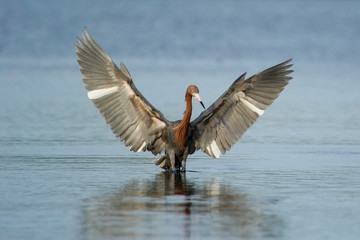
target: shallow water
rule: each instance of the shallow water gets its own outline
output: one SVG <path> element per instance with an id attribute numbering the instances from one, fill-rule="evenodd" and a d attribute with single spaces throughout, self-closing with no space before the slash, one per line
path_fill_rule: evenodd
<path id="1" fill-rule="evenodd" d="M 98 3 L 83 12 L 83 2 L 49 5 L 46 1 L 19 7 L 20 1 L 6 1 L 0 11 L 1 21 L 0 58 L 1 83 L 0 94 L 0 192 L 0 239 L 264 239 L 357 239 L 360 234 L 360 161 L 360 115 L 357 109 L 360 85 L 358 32 L 359 6 L 358 2 L 290 2 L 230 2 L 203 7 L 201 2 L 181 4 L 156 1 L 151 4 L 135 4 L 130 1 Z M 87 98 L 75 58 L 73 43 L 85 24 L 98 42 L 119 63 L 118 57 L 122 57 L 129 69 L 139 90 L 170 120 L 181 118 L 185 105 L 183 99 L 186 86 L 192 83 L 198 85 L 204 104 L 208 107 L 243 72 L 248 71 L 248 76 L 289 58 L 294 57 L 294 79 L 278 99 L 227 154 L 218 159 L 212 159 L 199 151 L 188 159 L 186 174 L 167 174 L 153 164 L 151 153 L 131 153 L 114 137 L 93 105 Z M 194 104 L 194 117 L 201 113 L 201 105 Z"/>
<path id="2" fill-rule="evenodd" d="M 194 157 L 189 164 L 189 171 L 185 174 L 168 174 L 160 171 L 150 163 L 151 159 L 126 156 L 95 156 L 91 155 L 73 156 L 17 156 L 2 158 L 1 181 L 2 197 L 2 236 L 18 239 L 43 239 L 59 236 L 68 239 L 115 239 L 119 237 L 134 239 L 224 238 L 238 238 L 311 239 L 340 238 L 355 239 L 358 235 L 359 214 L 358 201 L 360 195 L 358 153 L 346 147 L 326 153 L 321 147 L 291 146 L 284 149 L 277 144 L 264 147 L 257 144 L 242 144 L 242 150 L 257 148 L 257 152 L 240 157 L 236 153 L 218 160 L 211 160 L 206 157 Z"/>

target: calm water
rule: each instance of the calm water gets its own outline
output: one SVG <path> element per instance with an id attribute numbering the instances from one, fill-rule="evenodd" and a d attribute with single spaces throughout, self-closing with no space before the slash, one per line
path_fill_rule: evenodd
<path id="1" fill-rule="evenodd" d="M 360 116 L 358 109 L 360 82 L 360 43 L 360 4 L 354 1 L 284 2 L 245 2 L 239 1 L 215 2 L 145 1 L 141 2 L 121 1 L 90 2 L 86 1 L 52 3 L 45 1 L 0 1 L 0 104 L 0 239 L 357 239 L 360 234 Z M 115 138 L 91 102 L 87 99 L 74 54 L 74 44 L 84 25 L 116 62 L 125 61 L 140 91 L 171 120 L 181 118 L 185 105 L 183 100 L 186 87 L 192 83 L 198 85 L 204 103 L 207 107 L 245 70 L 250 75 L 292 57 L 294 58 L 294 79 L 276 102 L 226 155 L 215 160 L 200 152 L 189 157 L 187 174 L 167 174 L 150 162 L 154 156 L 148 153 L 131 153 Z M 194 105 L 194 117 L 201 113 L 201 106 Z"/>

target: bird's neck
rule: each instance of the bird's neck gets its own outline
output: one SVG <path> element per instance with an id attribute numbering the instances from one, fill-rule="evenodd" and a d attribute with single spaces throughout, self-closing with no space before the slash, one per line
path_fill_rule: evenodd
<path id="1" fill-rule="evenodd" d="M 189 123 L 191 118 L 192 110 L 192 96 L 190 94 L 186 94 L 185 100 L 186 102 L 186 108 L 184 114 L 184 116 L 181 122 L 180 123 L 180 124 L 184 124 L 184 125 L 188 126 Z"/>
<path id="2" fill-rule="evenodd" d="M 187 129 L 190 122 L 192 111 L 192 97 L 191 95 L 187 93 L 185 97 L 186 104 L 186 108 L 184 113 L 184 117 L 183 118 L 178 125 L 173 128 L 173 129 L 175 133 L 175 138 L 180 147 L 183 149 L 186 138 Z"/>

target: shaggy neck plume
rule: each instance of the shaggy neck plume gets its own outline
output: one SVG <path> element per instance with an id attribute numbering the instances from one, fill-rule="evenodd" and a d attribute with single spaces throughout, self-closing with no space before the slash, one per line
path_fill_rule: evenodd
<path id="1" fill-rule="evenodd" d="M 180 123 L 174 128 L 173 129 L 175 133 L 175 139 L 178 144 L 181 148 L 184 148 L 184 144 L 186 139 L 186 135 L 188 126 L 189 125 L 192 112 L 192 95 L 187 92 L 185 97 L 186 105 L 186 109 L 184 113 L 184 116 Z"/>

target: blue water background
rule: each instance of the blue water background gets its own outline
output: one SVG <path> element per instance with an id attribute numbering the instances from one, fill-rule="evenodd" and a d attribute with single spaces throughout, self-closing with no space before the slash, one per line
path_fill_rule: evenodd
<path id="1" fill-rule="evenodd" d="M 358 109 L 360 82 L 360 3 L 356 1 L 8 1 L 0 0 L 0 184 L 0 239 L 217 239 L 221 238 L 268 239 L 358 239 L 360 222 L 360 115 Z M 200 152 L 190 157 L 186 176 L 168 176 L 151 163 L 153 156 L 148 153 L 132 153 L 115 138 L 91 102 L 87 99 L 76 60 L 74 46 L 85 27 L 116 63 L 123 61 L 127 66 L 138 88 L 148 100 L 171 120 L 181 119 L 184 108 L 184 91 L 189 84 L 197 84 L 206 107 L 219 97 L 240 74 L 247 72 L 248 76 L 287 59 L 293 58 L 294 79 L 274 104 L 227 154 L 217 161 Z M 192 112 L 195 118 L 202 110 L 196 103 Z"/>

